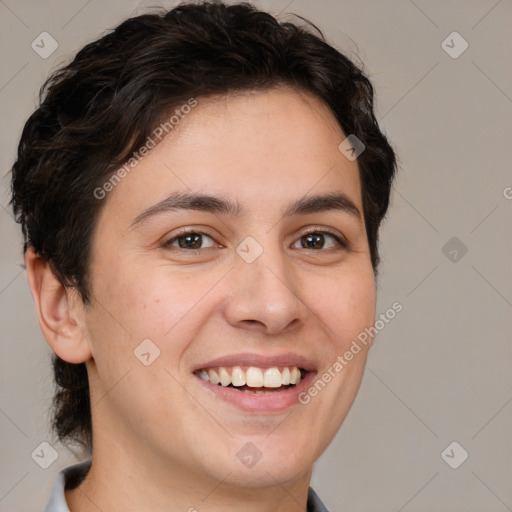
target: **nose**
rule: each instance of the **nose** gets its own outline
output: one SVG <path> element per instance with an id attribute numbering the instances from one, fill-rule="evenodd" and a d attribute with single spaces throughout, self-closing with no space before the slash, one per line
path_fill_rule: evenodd
<path id="1" fill-rule="evenodd" d="M 269 335 L 287 332 L 295 329 L 306 321 L 308 313 L 307 308 L 300 298 L 300 291 L 294 271 L 286 261 L 286 257 L 278 247 L 272 250 L 266 247 L 262 254 L 250 264 L 237 256 L 235 267 L 230 274 L 229 296 L 225 304 L 224 313 L 228 322 L 233 326 Z"/>

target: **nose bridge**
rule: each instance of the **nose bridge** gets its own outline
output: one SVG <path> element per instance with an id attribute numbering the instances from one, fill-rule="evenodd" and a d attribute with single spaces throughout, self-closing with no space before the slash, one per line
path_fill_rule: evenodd
<path id="1" fill-rule="evenodd" d="M 288 329 L 304 320 L 306 312 L 304 306 L 299 298 L 293 271 L 287 264 L 287 257 L 282 248 L 271 234 L 259 237 L 260 242 L 249 236 L 239 244 L 235 261 L 235 267 L 232 273 L 232 287 L 226 310 L 227 319 L 232 325 L 262 330 L 269 334 L 276 333 Z"/>

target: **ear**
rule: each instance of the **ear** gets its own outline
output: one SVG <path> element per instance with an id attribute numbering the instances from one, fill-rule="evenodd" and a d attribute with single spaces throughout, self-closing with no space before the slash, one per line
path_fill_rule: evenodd
<path id="1" fill-rule="evenodd" d="M 72 363 L 81 363 L 89 360 L 92 356 L 87 338 L 85 326 L 85 307 L 74 289 L 65 288 L 56 277 L 49 264 L 36 254 L 31 246 L 26 250 L 25 259 L 28 281 L 38 314 L 39 323 L 44 336 L 55 354 L 65 361 Z"/>

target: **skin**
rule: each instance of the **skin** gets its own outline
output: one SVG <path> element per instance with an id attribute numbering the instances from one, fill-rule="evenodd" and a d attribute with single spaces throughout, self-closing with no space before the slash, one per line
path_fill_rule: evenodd
<path id="1" fill-rule="evenodd" d="M 249 512 L 304 511 L 313 464 L 331 441 L 349 411 L 361 383 L 368 349 L 363 349 L 307 406 L 298 403 L 285 411 L 260 414 L 248 413 L 206 392 L 192 370 L 199 364 L 227 354 L 246 352 L 275 355 L 291 351 L 313 360 L 319 377 L 344 353 L 360 332 L 374 323 L 376 300 L 375 282 L 363 220 L 340 209 L 283 217 L 285 206 L 303 196 L 336 192 L 346 194 L 362 213 L 361 188 L 357 163 L 344 157 L 337 148 L 345 136 L 329 110 L 315 96 L 285 88 L 277 88 L 264 92 L 247 92 L 212 98 L 198 98 L 198 106 L 107 195 L 95 228 L 90 266 L 92 304 L 86 308 L 74 290 L 62 288 L 47 265 L 30 249 L 26 255 L 28 276 L 43 333 L 56 354 L 68 362 L 86 362 L 91 392 L 94 444 L 92 469 L 80 487 L 65 493 L 71 512 L 106 510 L 199 511 L 244 510 Z M 132 228 L 135 217 L 176 191 L 215 194 L 238 201 L 247 213 L 239 217 L 188 210 L 161 213 Z M 198 250 L 180 248 L 175 237 L 184 226 L 207 234 Z M 327 234 L 315 249 L 301 246 L 305 230 L 312 227 L 344 237 L 346 248 Z M 236 247 L 249 235 L 263 248 L 263 253 L 250 265 L 236 253 Z M 145 367 L 132 352 L 147 337 L 160 349 L 160 356 Z M 243 465 L 236 454 L 248 442 L 252 442 L 263 456 L 251 469 Z"/>

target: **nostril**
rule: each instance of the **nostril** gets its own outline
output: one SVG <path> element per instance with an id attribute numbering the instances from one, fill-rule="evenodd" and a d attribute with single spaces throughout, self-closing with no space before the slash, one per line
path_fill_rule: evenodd
<path id="1" fill-rule="evenodd" d="M 263 326 L 265 325 L 261 322 L 257 320 L 254 320 L 250 319 L 248 320 L 244 320 L 240 323 L 247 325 L 247 326 L 258 325 L 258 324 Z"/>

